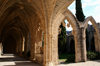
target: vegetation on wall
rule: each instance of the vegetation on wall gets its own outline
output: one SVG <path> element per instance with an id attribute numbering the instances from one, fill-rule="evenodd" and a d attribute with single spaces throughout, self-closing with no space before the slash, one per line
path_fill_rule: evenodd
<path id="1" fill-rule="evenodd" d="M 62 53 L 64 53 L 66 50 L 65 51 L 66 47 L 66 29 L 61 23 L 60 27 L 61 31 L 59 35 L 58 36 L 58 46 L 59 48 L 58 47 L 59 54 Z"/>
<path id="2" fill-rule="evenodd" d="M 75 61 L 75 57 L 74 48 L 75 50 L 73 43 L 74 45 L 74 40 L 70 41 L 72 42 L 72 46 L 74 47 L 70 47 L 71 49 L 73 50 L 69 52 L 67 51 L 69 47 L 67 46 L 67 40 L 66 29 L 61 23 L 60 28 L 61 31 L 59 32 L 58 39 L 58 46 L 59 60 L 60 62 L 69 63 L 71 63 Z"/>
<path id="3" fill-rule="evenodd" d="M 77 17 L 78 21 L 83 22 L 85 19 L 84 13 L 83 13 L 81 0 L 76 0 L 76 19 Z"/>

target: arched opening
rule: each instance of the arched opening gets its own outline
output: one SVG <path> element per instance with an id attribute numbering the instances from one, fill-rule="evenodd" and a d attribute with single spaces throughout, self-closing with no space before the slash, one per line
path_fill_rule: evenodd
<path id="1" fill-rule="evenodd" d="M 3 46 L 3 53 L 15 53 L 13 54 L 17 53 L 17 45 L 21 45 L 22 43 L 22 38 L 21 34 L 17 31 L 13 29 L 11 29 L 11 30 L 7 29 L 10 30 L 3 35 L 2 33 L 3 38 L 2 42 Z M 7 31 L 8 30 L 6 30 L 6 31 Z M 22 49 L 23 49 L 23 48 L 22 47 Z"/>
<path id="2" fill-rule="evenodd" d="M 25 52 L 25 42 L 27 41 L 25 39 L 26 39 L 26 36 L 28 32 L 27 27 L 24 23 L 22 23 L 22 21 L 21 21 L 20 17 L 17 16 L 17 17 L 14 17 L 13 19 L 10 20 L 10 19 L 6 21 L 3 23 L 2 30 L 1 30 L 1 40 L 2 40 L 2 43 L 4 47 L 3 49 L 5 49 L 5 47 L 8 47 L 9 50 L 10 50 L 10 48 L 13 48 L 14 47 L 13 51 L 16 51 L 14 52 L 15 55 L 15 53 L 21 55 L 21 56 L 24 56 L 23 53 Z M 5 46 L 8 45 L 8 46 Z M 9 21 L 11 21 L 9 22 Z M 7 40 L 8 39 L 8 40 Z M 6 44 L 6 45 L 5 44 Z M 9 46 L 9 47 L 8 46 Z M 15 50 L 14 50 L 15 49 Z"/>
<path id="3" fill-rule="evenodd" d="M 59 63 L 62 64 L 71 63 L 75 62 L 75 42 L 73 33 L 73 29 L 67 20 L 66 18 L 64 21 L 64 23 L 63 21 L 59 27 L 58 40 L 58 49 Z"/>
<path id="4" fill-rule="evenodd" d="M 67 19 L 67 20 L 70 24 L 72 26 L 73 30 L 72 32 L 74 36 L 74 40 L 75 40 L 75 55 L 74 56 L 75 56 L 75 59 L 74 60 L 75 62 L 81 61 L 82 59 L 81 59 L 81 50 L 80 50 L 81 48 L 80 48 L 80 42 L 79 42 L 78 31 L 80 30 L 78 28 L 77 22 L 74 16 L 69 10 L 66 9 L 66 10 L 64 11 L 65 12 L 58 15 L 58 17 L 53 21 L 51 28 L 52 31 L 51 31 L 50 35 L 51 34 L 50 37 L 51 39 L 49 41 L 51 41 L 50 43 L 52 43 L 49 45 L 50 46 L 49 48 L 50 48 L 51 51 L 48 51 L 51 52 L 50 54 L 50 57 L 51 59 L 50 59 L 53 62 L 53 64 L 58 64 L 58 59 L 59 57 L 58 57 L 58 35 L 59 35 L 59 27 L 63 21 L 64 22 L 65 19 Z M 51 51 L 52 51 L 52 52 Z"/>
<path id="5" fill-rule="evenodd" d="M 88 26 L 86 30 L 86 47 L 87 51 L 95 51 L 95 37 L 94 39 L 95 30 L 92 24 L 93 23 L 89 24 L 88 25 Z"/>
<path id="6" fill-rule="evenodd" d="M 25 50 L 25 42 L 24 38 L 25 40 L 23 33 L 22 35 L 22 31 L 21 33 L 20 30 L 18 28 L 14 27 L 10 27 L 6 25 L 6 28 L 5 26 L 2 32 L 2 39 L 3 51 L 4 55 L 6 53 L 19 54 L 17 53 L 22 54 Z"/>
<path id="7" fill-rule="evenodd" d="M 12 35 L 8 35 L 3 41 L 3 53 L 15 53 L 16 51 L 16 40 Z"/>
<path id="8" fill-rule="evenodd" d="M 97 25 L 93 20 L 91 23 L 91 18 L 89 22 L 87 22 L 87 27 L 84 28 L 86 28 L 85 33 L 86 31 L 86 45 L 87 55 L 87 59 L 90 60 L 96 60 L 100 59 L 99 57 L 100 55 L 98 51 L 97 52 L 98 47 L 97 49 L 98 42 L 96 42 L 98 39 L 97 34 L 98 36 L 98 30 Z"/>
<path id="9" fill-rule="evenodd" d="M 73 35 L 70 42 L 70 46 L 71 50 L 70 49 L 71 53 L 73 53 L 74 55 L 75 51 L 75 43 Z"/>

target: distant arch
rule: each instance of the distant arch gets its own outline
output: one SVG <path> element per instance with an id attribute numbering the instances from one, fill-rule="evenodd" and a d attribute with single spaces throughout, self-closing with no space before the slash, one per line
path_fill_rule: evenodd
<path id="1" fill-rule="evenodd" d="M 99 45 L 100 39 L 100 34 L 98 26 L 95 20 L 92 16 L 88 16 L 90 17 L 87 17 L 85 21 L 83 22 L 85 22 L 84 24 L 85 32 L 87 27 L 88 27 L 88 24 L 89 20 L 92 24 L 95 30 L 95 33 L 94 31 L 95 35 L 94 35 L 95 41 L 95 50 L 98 52 L 100 52 L 100 48 L 99 50 L 100 46 L 100 43 Z M 86 41 L 86 36 L 85 39 Z"/>
<path id="2" fill-rule="evenodd" d="M 73 32 L 74 32 L 74 37 L 75 37 L 75 50 L 76 50 L 76 52 L 77 52 L 77 50 L 79 50 L 78 48 L 76 48 L 77 45 L 77 40 L 79 40 L 76 37 L 77 36 L 77 33 L 79 29 L 78 29 L 79 26 L 78 27 L 77 21 L 74 15 L 70 12 L 70 10 L 67 9 L 68 10 L 62 11 L 62 13 L 60 13 L 59 15 L 57 15 L 56 19 L 53 22 L 51 27 L 51 45 L 50 46 L 52 47 L 50 49 L 51 49 L 51 58 L 52 58 L 51 61 L 53 61 L 54 62 L 54 64 L 57 64 L 58 62 L 57 60 L 58 60 L 58 29 L 59 29 L 59 27 L 64 20 L 67 19 L 68 21 L 71 25 L 73 29 Z M 76 55 L 75 54 L 76 58 L 77 58 L 77 53 L 76 53 Z M 77 59 L 75 59 L 75 62 Z M 55 56 L 52 55 L 55 55 Z M 57 56 L 55 57 L 55 56 Z"/>

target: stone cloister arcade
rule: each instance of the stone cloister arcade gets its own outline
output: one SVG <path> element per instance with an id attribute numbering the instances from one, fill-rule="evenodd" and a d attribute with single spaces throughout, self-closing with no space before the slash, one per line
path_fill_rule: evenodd
<path id="1" fill-rule="evenodd" d="M 72 26 L 74 35 L 75 43 L 75 61 L 78 62 L 85 61 L 87 60 L 86 53 L 86 39 L 85 32 L 89 21 L 91 21 L 96 31 L 95 36 L 95 47 L 97 52 L 100 52 L 100 43 L 99 45 L 100 39 L 100 32 L 95 20 L 94 19 L 92 16 L 85 18 L 87 19 L 83 22 L 79 22 L 69 9 L 67 9 L 68 7 L 74 0 L 0 0 L 0 53 L 12 53 L 17 54 L 20 56 L 27 56 L 27 53 L 30 53 L 30 60 L 37 62 L 44 66 L 56 66 L 58 63 L 58 29 L 62 21 L 63 22 L 66 18 Z"/>

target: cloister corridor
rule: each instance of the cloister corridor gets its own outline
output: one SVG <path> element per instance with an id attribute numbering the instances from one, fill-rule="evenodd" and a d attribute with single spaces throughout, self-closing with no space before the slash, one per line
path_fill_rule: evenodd
<path id="1" fill-rule="evenodd" d="M 0 56 L 0 66 L 41 66 L 41 65 L 34 63 L 28 60 L 13 54 L 5 54 L 2 56 Z"/>

